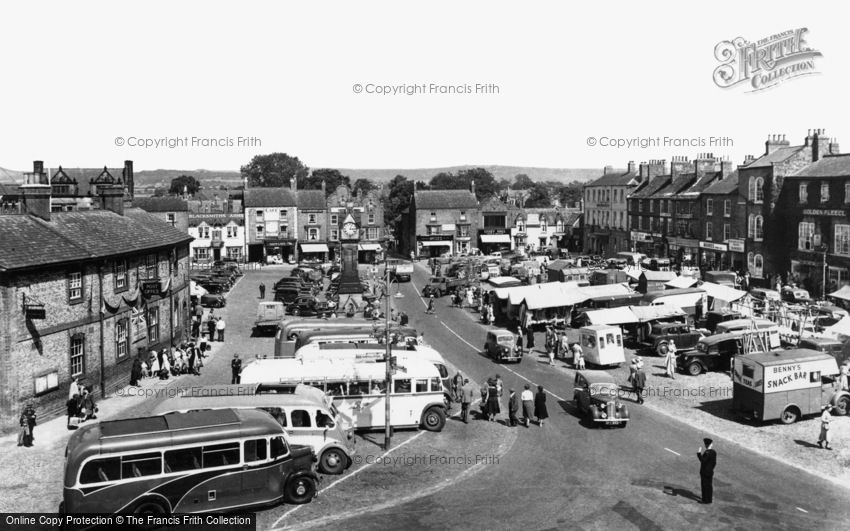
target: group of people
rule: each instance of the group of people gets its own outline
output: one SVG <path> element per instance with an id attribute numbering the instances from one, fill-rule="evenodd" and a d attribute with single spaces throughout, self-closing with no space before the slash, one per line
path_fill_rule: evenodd
<path id="1" fill-rule="evenodd" d="M 214 314 L 214 310 L 210 309 L 206 324 L 206 333 L 210 342 L 217 340 L 223 342 L 226 325 L 224 318 Z M 202 325 L 204 309 L 199 303 L 194 306 L 192 313 L 191 330 L 191 336 L 197 340 L 201 338 L 203 334 L 201 329 Z"/>
<path id="2" fill-rule="evenodd" d="M 508 390 L 508 426 L 515 427 L 521 424 L 528 428 L 531 422 L 535 422 L 542 427 L 548 417 L 548 411 L 546 403 L 546 395 L 543 386 L 539 386 L 536 394 L 532 392 L 530 384 L 525 384 L 523 391 L 519 395 L 513 387 Z M 495 377 L 488 378 L 479 388 L 482 418 L 486 418 L 489 422 L 495 422 L 502 411 L 502 400 L 504 392 L 504 385 L 500 375 L 496 373 Z M 475 390 L 468 378 L 463 378 L 459 372 L 452 381 L 452 385 L 454 396 L 462 402 L 461 417 L 464 423 L 468 423 L 469 410 L 475 396 Z"/>
<path id="3" fill-rule="evenodd" d="M 644 366 L 642 358 L 643 357 L 637 356 L 632 358 L 630 366 L 630 372 L 628 380 L 636 396 L 636 400 L 638 404 L 644 404 L 644 393 L 646 385 L 646 375 L 643 368 Z"/>
<path id="4" fill-rule="evenodd" d="M 567 334 L 565 330 L 557 331 L 553 325 L 547 325 L 545 335 L 545 346 L 549 359 L 549 364 L 553 366 L 556 358 L 557 357 L 565 360 L 572 353 L 573 367 L 578 370 L 585 370 L 585 362 L 582 349 L 579 343 L 577 342 L 570 346 Z"/>
<path id="5" fill-rule="evenodd" d="M 205 351 L 209 348 L 206 341 L 202 341 L 198 347 L 194 342 L 189 342 L 173 348 L 165 348 L 158 352 L 154 350 L 151 351 L 148 360 L 135 358 L 131 371 L 130 386 L 138 386 L 142 378 L 157 378 L 165 380 L 172 376 L 178 376 L 184 374 L 200 375 L 200 370 L 203 366 L 203 360 L 205 356 Z"/>
<path id="6" fill-rule="evenodd" d="M 92 385 L 81 385 L 78 378 L 74 378 L 69 389 L 69 397 L 66 404 L 67 420 L 67 428 L 70 430 L 76 429 L 81 423 L 91 419 L 97 419 L 96 414 L 98 410 L 94 397 Z"/>

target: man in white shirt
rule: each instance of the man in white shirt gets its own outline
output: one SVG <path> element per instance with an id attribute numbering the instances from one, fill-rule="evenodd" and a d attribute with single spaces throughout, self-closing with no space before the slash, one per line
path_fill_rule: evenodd
<path id="1" fill-rule="evenodd" d="M 530 385 L 526 384 L 520 396 L 523 412 L 523 423 L 527 429 L 529 426 L 530 420 L 533 416 L 534 408 L 534 396 L 530 389 Z"/>
<path id="2" fill-rule="evenodd" d="M 224 340 L 225 322 L 222 316 L 216 321 L 216 328 L 218 336 L 217 341 L 223 342 Z"/>

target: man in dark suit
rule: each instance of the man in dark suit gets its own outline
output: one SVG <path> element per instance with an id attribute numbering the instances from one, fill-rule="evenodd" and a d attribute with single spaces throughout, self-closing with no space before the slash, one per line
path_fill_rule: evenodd
<path id="1" fill-rule="evenodd" d="M 643 404 L 644 400 L 643 396 L 646 383 L 646 377 L 645 373 L 640 366 L 635 373 L 633 381 L 634 391 L 637 397 L 637 404 Z"/>
<path id="2" fill-rule="evenodd" d="M 700 468 L 702 499 L 702 504 L 711 504 L 713 501 L 713 476 L 716 463 L 716 452 L 712 447 L 713 441 L 706 437 L 704 440 L 705 450 L 701 448 L 698 452 L 698 458 L 701 464 Z"/>

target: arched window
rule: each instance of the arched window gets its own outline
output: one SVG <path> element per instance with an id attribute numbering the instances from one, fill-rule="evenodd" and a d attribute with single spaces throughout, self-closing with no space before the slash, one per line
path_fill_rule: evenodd
<path id="1" fill-rule="evenodd" d="M 764 199 L 763 187 L 764 185 L 764 178 L 758 177 L 755 181 L 755 203 L 762 203 Z"/>
<path id="2" fill-rule="evenodd" d="M 754 239 L 755 230 L 755 226 L 754 222 L 756 217 L 752 214 L 751 213 L 748 217 L 748 222 L 747 237 L 752 239 L 753 237 Z"/>
<path id="3" fill-rule="evenodd" d="M 755 199 L 755 177 L 751 177 L 749 178 L 748 189 L 748 200 L 750 201 L 754 201 Z"/>
<path id="4" fill-rule="evenodd" d="M 755 216 L 754 223 L 754 241 L 763 241 L 763 217 L 760 215 L 757 216 Z"/>
<path id="5" fill-rule="evenodd" d="M 747 267 L 748 271 L 752 274 L 754 274 L 754 253 L 750 251 L 747 255 Z"/>
<path id="6" fill-rule="evenodd" d="M 754 259 L 753 276 L 760 278 L 763 276 L 763 256 L 760 254 L 755 254 Z"/>

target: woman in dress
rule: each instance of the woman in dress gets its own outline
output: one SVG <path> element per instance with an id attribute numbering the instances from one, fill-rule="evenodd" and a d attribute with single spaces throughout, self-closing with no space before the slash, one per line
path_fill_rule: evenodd
<path id="1" fill-rule="evenodd" d="M 495 379 L 490 379 L 488 382 L 488 411 L 489 419 L 491 422 L 496 420 L 496 416 L 500 413 L 499 390 Z"/>
<path id="2" fill-rule="evenodd" d="M 534 414 L 540 427 L 544 426 L 544 422 L 548 417 L 548 412 L 546 404 L 546 397 L 543 386 L 538 386 L 538 390 L 534 398 Z"/>

